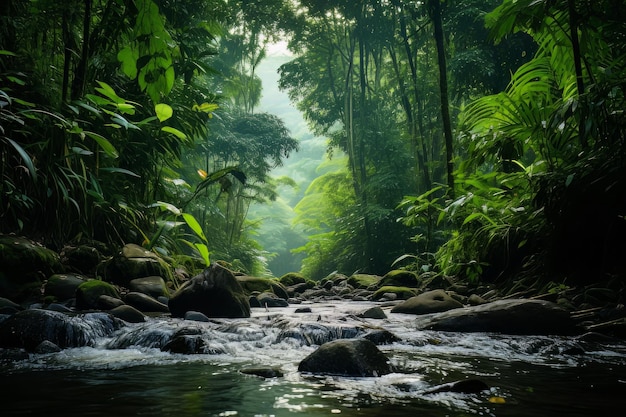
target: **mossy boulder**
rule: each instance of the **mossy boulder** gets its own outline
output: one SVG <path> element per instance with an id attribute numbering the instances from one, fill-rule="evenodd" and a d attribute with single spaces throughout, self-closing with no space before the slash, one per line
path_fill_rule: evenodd
<path id="1" fill-rule="evenodd" d="M 79 286 L 88 281 L 87 277 L 77 274 L 54 274 L 49 278 L 44 287 L 44 295 L 61 301 L 68 300 L 75 297 L 76 291 Z"/>
<path id="2" fill-rule="evenodd" d="M 411 271 L 403 270 L 392 270 L 383 276 L 378 285 L 382 287 L 383 286 L 404 287 L 417 288 L 419 284 L 419 279 L 416 273 Z"/>
<path id="3" fill-rule="evenodd" d="M 127 244 L 117 253 L 112 258 L 107 264 L 105 270 L 105 280 L 123 286 L 127 286 L 131 280 L 152 276 L 159 276 L 166 282 L 172 281 L 173 277 L 171 267 L 160 257 L 155 253 L 135 244 Z"/>
<path id="4" fill-rule="evenodd" d="M 375 301 L 382 299 L 385 294 L 395 294 L 396 299 L 406 300 L 416 295 L 415 289 L 406 287 L 396 286 L 383 286 L 377 290 L 372 294 L 371 299 Z"/>
<path id="5" fill-rule="evenodd" d="M 60 254 L 62 263 L 67 267 L 69 271 L 78 271 L 79 273 L 88 274 L 93 273 L 101 260 L 101 255 L 96 247 L 87 245 L 80 245 L 78 246 L 68 246 L 64 247 Z"/>
<path id="6" fill-rule="evenodd" d="M 306 283 L 312 284 L 311 287 L 315 285 L 315 281 L 307 278 L 300 273 L 294 272 L 289 273 L 285 274 L 279 278 L 279 282 L 286 287 L 292 286 L 297 284 Z"/>
<path id="7" fill-rule="evenodd" d="M 463 307 L 463 304 L 453 298 L 444 290 L 431 290 L 408 299 L 402 303 L 395 306 L 391 311 L 393 313 L 398 313 L 413 314 L 417 315 L 441 312 Z"/>
<path id="8" fill-rule="evenodd" d="M 353 288 L 358 289 L 366 289 L 372 287 L 374 287 L 378 285 L 381 279 L 381 277 L 377 275 L 365 274 L 354 274 L 349 277 L 347 281 Z"/>
<path id="9" fill-rule="evenodd" d="M 64 272 L 61 264 L 59 254 L 33 241 L 20 237 L 4 235 L 0 235 L 0 296 L 19 302 L 38 297 L 42 282 L 53 274 Z"/>
<path id="10" fill-rule="evenodd" d="M 278 280 L 271 278 L 253 277 L 245 275 L 236 276 L 237 280 L 247 294 L 270 292 L 283 299 L 286 301 L 289 297 L 287 290 Z"/>
<path id="11" fill-rule="evenodd" d="M 76 308 L 80 310 L 84 310 L 99 309 L 99 296 L 104 295 L 115 298 L 120 299 L 120 295 L 115 287 L 109 283 L 99 280 L 90 280 L 80 285 L 76 290 Z"/>
<path id="12" fill-rule="evenodd" d="M 217 264 L 213 264 L 200 274 L 193 277 L 182 285 L 175 294 L 171 297 L 168 305 L 173 317 L 184 317 L 187 311 L 198 311 L 209 317 L 218 317 L 233 318 L 250 317 L 250 306 L 248 298 L 241 285 L 230 270 Z"/>

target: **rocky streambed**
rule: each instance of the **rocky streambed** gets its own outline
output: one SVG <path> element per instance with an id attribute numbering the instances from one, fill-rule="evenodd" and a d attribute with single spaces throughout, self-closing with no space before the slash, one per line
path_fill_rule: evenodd
<path id="1" fill-rule="evenodd" d="M 160 257 L 129 244 L 107 260 L 70 257 L 88 273 L 71 272 L 46 251 L 52 265 L 44 268 L 44 261 L 29 261 L 39 272 L 29 274 L 25 264 L 5 263 L 0 282 L 0 301 L 0 391 L 14 393 L 3 402 L 3 415 L 66 414 L 69 407 L 83 415 L 139 414 L 160 415 L 326 415 L 331 414 L 370 415 L 411 415 L 418 412 L 430 415 L 596 415 L 621 410 L 620 395 L 626 393 L 626 349 L 622 338 L 623 320 L 620 304 L 574 308 L 562 299 L 503 297 L 489 288 L 466 289 L 440 277 L 420 277 L 406 271 L 393 271 L 383 277 L 361 274 L 348 277 L 337 273 L 317 283 L 295 274 L 276 279 L 245 276 L 217 263 L 191 278 L 171 268 Z M 18 240 L 11 248 L 22 246 L 42 250 L 31 242 Z M 31 386 L 47 386 L 33 397 Z"/>

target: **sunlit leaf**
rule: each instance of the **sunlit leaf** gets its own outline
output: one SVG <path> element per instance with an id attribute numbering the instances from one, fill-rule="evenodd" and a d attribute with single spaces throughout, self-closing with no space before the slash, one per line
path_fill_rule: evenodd
<path id="1" fill-rule="evenodd" d="M 503 397 L 495 396 L 491 396 L 488 401 L 491 403 L 496 404 L 502 404 L 506 403 L 506 401 Z"/>
<path id="2" fill-rule="evenodd" d="M 219 107 L 217 104 L 213 103 L 206 103 L 206 102 L 199 105 L 198 104 L 194 104 L 192 108 L 193 111 L 208 113 L 212 112 L 218 109 Z"/>
<path id="3" fill-rule="evenodd" d="M 176 215 L 180 215 L 181 213 L 180 209 L 177 208 L 177 207 L 170 203 L 159 201 L 149 205 L 148 207 L 151 208 L 157 207 L 163 209 L 161 210 L 166 210 Z"/>
<path id="4" fill-rule="evenodd" d="M 199 243 L 195 243 L 194 245 L 196 249 L 197 249 L 205 263 L 206 267 L 210 265 L 209 251 L 208 248 L 205 244 Z"/>
<path id="5" fill-rule="evenodd" d="M 194 216 L 189 213 L 183 213 L 183 217 L 185 221 L 189 226 L 194 233 L 204 241 L 206 242 L 208 241 L 203 231 L 201 226 L 195 218 Z"/>
<path id="6" fill-rule="evenodd" d="M 123 103 L 126 101 L 125 100 L 117 95 L 113 88 L 106 83 L 105 83 L 101 81 L 97 81 L 97 83 L 101 86 L 94 89 L 114 102 L 120 104 L 118 103 Z"/>
<path id="7" fill-rule="evenodd" d="M 160 122 L 163 122 L 172 117 L 173 113 L 173 111 L 172 107 L 168 105 L 163 103 L 160 103 L 155 105 L 155 112 L 157 117 Z"/>

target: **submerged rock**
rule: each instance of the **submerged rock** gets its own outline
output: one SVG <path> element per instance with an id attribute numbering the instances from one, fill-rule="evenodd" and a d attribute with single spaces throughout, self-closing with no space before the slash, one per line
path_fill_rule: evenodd
<path id="1" fill-rule="evenodd" d="M 324 374 L 348 376 L 367 377 L 384 375 L 392 372 L 388 359 L 371 341 L 364 339 L 351 339 L 347 340 L 336 340 L 324 344 L 299 363 L 298 371 L 319 374 Z"/>
<path id="2" fill-rule="evenodd" d="M 112 316 L 106 313 L 91 313 L 72 316 L 59 312 L 47 310 L 32 309 L 20 311 L 0 323 L 0 347 L 9 348 L 23 348 L 31 352 L 44 341 L 48 341 L 62 348 L 88 346 L 94 345 L 96 339 L 110 334 L 123 325 Z"/>
<path id="3" fill-rule="evenodd" d="M 242 374 L 253 375 L 258 376 L 264 378 L 277 378 L 283 376 L 283 371 L 276 367 L 247 367 L 239 370 Z"/>
<path id="4" fill-rule="evenodd" d="M 185 282 L 169 301 L 169 308 L 173 317 L 183 317 L 187 311 L 198 311 L 209 317 L 216 317 L 233 318 L 250 317 L 250 307 L 248 299 L 241 286 L 231 271 L 217 264 L 213 264 L 200 274 Z"/>
<path id="5" fill-rule="evenodd" d="M 469 394 L 478 393 L 489 389 L 488 385 L 482 381 L 475 379 L 467 379 L 465 380 L 457 381 L 436 386 L 429 390 L 423 394 L 431 394 L 445 392 L 452 392 Z"/>
<path id="6" fill-rule="evenodd" d="M 570 335 L 576 333 L 576 327 L 568 312 L 554 303 L 541 300 L 515 299 L 507 299 L 470 307 L 456 309 L 426 317 L 418 321 L 418 328 L 431 330 L 461 332 L 492 332 L 508 334 L 529 335 Z"/>
<path id="7" fill-rule="evenodd" d="M 394 307 L 391 311 L 393 313 L 400 313 L 420 315 L 445 311 L 463 307 L 463 304 L 452 298 L 445 290 L 431 290 L 410 298 L 402 303 Z"/>

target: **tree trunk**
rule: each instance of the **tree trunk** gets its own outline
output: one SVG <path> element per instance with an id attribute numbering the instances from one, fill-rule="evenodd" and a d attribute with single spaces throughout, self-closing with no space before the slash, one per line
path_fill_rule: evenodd
<path id="1" fill-rule="evenodd" d="M 447 183 L 449 190 L 450 196 L 454 197 L 453 152 L 453 142 L 451 124 L 449 110 L 447 72 L 444 41 L 443 27 L 441 15 L 441 4 L 440 0 L 430 0 L 429 7 L 434 27 L 434 31 L 437 50 L 439 73 L 441 111 L 444 133 L 446 152 Z"/>

